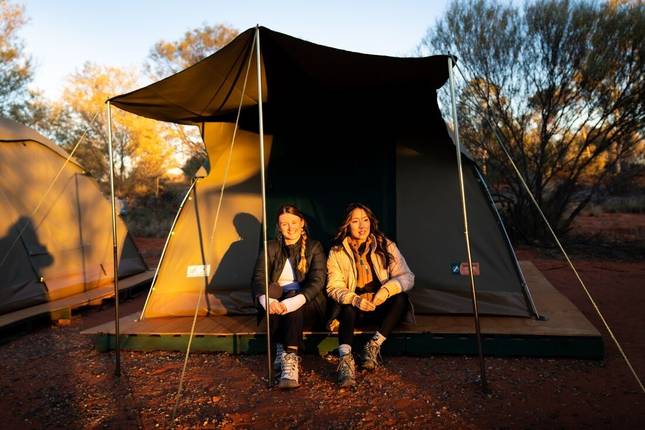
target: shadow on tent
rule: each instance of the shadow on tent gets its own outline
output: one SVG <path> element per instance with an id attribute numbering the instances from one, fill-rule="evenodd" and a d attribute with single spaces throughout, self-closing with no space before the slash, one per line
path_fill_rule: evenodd
<path id="1" fill-rule="evenodd" d="M 0 240 L 0 260 L 2 264 L 0 271 L 0 314 L 4 314 L 23 308 L 46 302 L 48 298 L 47 290 L 42 278 L 42 269 L 53 264 L 54 259 L 45 246 L 39 241 L 31 218 L 23 216 L 9 227 L 5 235 Z"/>

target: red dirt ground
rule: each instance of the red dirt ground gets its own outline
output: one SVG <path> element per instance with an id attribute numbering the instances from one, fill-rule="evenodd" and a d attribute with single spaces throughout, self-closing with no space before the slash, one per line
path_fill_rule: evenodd
<path id="1" fill-rule="evenodd" d="M 183 354 L 163 352 L 122 352 L 122 377 L 114 377 L 114 354 L 96 352 L 89 339 L 79 334 L 81 330 L 113 318 L 113 306 L 108 303 L 99 308 L 89 308 L 76 313 L 69 327 L 43 326 L 1 341 L 0 350 L 0 427 L 13 429 L 140 428 L 378 428 L 497 429 L 586 428 L 645 429 L 645 398 L 572 274 L 561 260 L 525 247 L 518 251 L 520 259 L 531 259 L 555 287 L 572 300 L 602 333 L 607 352 L 604 361 L 522 358 L 486 358 L 486 367 L 492 393 L 484 396 L 475 381 L 480 371 L 476 357 L 385 357 L 385 366 L 373 373 L 359 373 L 356 389 L 340 391 L 335 387 L 335 365 L 311 354 L 304 356 L 301 388 L 288 392 L 265 388 L 265 356 L 235 356 L 223 353 L 190 355 L 184 389 L 174 423 L 171 417 L 184 358 Z M 645 316 L 645 262 L 637 259 L 577 258 L 573 260 L 640 377 L 645 379 Z M 121 304 L 122 315 L 141 309 L 145 293 Z M 138 240 L 151 260 L 164 241 Z"/>

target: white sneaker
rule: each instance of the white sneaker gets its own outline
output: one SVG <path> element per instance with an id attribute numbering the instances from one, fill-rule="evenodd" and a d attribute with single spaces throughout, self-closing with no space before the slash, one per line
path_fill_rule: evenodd
<path id="1" fill-rule="evenodd" d="M 298 378 L 299 372 L 299 365 L 301 358 L 295 353 L 286 353 L 283 360 L 282 365 L 282 372 L 279 384 L 279 388 L 286 389 L 291 388 L 295 388 L 299 386 Z"/>

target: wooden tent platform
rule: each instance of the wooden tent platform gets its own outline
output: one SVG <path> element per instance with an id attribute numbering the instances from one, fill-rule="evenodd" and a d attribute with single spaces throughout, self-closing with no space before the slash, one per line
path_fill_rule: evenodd
<path id="1" fill-rule="evenodd" d="M 52 320 L 57 321 L 71 319 L 71 310 L 87 305 L 100 304 L 103 300 L 114 297 L 114 288 L 113 283 L 109 285 L 48 302 L 22 309 L 9 313 L 0 316 L 0 329 L 2 329 L 35 318 L 47 316 Z M 144 286 L 149 285 L 154 275 L 154 270 L 150 270 L 127 277 L 119 279 L 119 291 L 121 292 Z"/>
<path id="2" fill-rule="evenodd" d="M 544 321 L 528 318 L 482 316 L 481 321 L 484 351 L 487 355 L 504 356 L 568 357 L 598 359 L 603 357 L 603 345 L 600 333 L 569 300 L 557 291 L 531 262 L 520 262 L 538 310 L 548 318 Z M 473 316 L 417 315 L 417 325 L 400 325 L 384 346 L 383 353 L 391 355 L 403 354 L 414 355 L 451 354 L 468 355 L 477 354 Z M 191 351 L 223 351 L 231 353 L 258 353 L 266 351 L 265 324 L 258 325 L 254 316 L 226 316 L 198 317 Z M 192 321 L 192 317 L 155 318 L 138 321 L 139 313 L 120 318 L 120 348 L 132 350 L 167 350 L 186 351 Z M 305 332 L 305 344 L 308 351 L 317 351 L 323 355 L 338 346 L 336 333 L 320 332 Z M 97 350 L 106 351 L 113 348 L 115 342 L 113 321 L 81 332 L 93 337 Z M 356 337 L 356 343 L 365 342 L 374 330 L 365 330 Z"/>

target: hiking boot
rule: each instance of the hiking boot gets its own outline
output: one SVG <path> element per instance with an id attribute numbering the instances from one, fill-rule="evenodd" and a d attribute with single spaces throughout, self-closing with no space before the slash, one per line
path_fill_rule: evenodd
<path id="1" fill-rule="evenodd" d="M 286 353 L 285 352 L 283 348 L 283 345 L 277 342 L 276 347 L 276 353 L 275 358 L 273 364 L 273 368 L 276 373 L 281 372 L 283 364 L 284 357 Z"/>
<path id="2" fill-rule="evenodd" d="M 380 346 L 372 339 L 365 344 L 362 355 L 363 362 L 362 365 L 363 369 L 372 370 L 379 366 L 381 361 L 380 352 Z"/>
<path id="3" fill-rule="evenodd" d="M 339 384 L 341 388 L 350 387 L 355 384 L 355 366 L 353 357 L 351 353 L 339 357 L 340 358 L 339 364 L 337 370 L 338 373 L 337 378 Z"/>
<path id="4" fill-rule="evenodd" d="M 299 386 L 298 378 L 299 370 L 299 365 L 301 358 L 295 353 L 285 353 L 282 362 L 282 372 L 279 384 L 279 388 L 284 389 L 295 388 Z"/>

